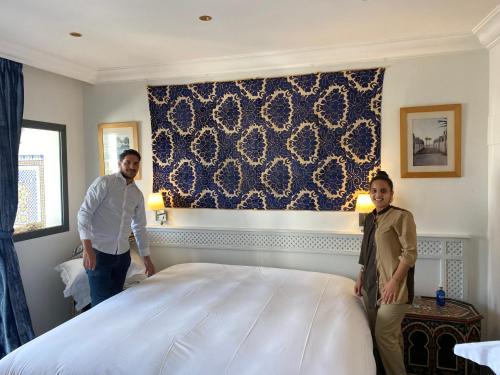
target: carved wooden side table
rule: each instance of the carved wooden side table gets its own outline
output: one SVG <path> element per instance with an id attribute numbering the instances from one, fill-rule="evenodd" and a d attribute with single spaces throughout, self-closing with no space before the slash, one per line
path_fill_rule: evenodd
<path id="1" fill-rule="evenodd" d="M 471 304 L 448 298 L 444 307 L 437 306 L 434 297 L 417 297 L 402 322 L 405 352 L 405 363 L 408 374 L 479 374 L 480 369 L 478 364 L 458 356 L 453 353 L 454 344 L 480 341 L 481 331 L 481 321 L 482 317 Z"/>

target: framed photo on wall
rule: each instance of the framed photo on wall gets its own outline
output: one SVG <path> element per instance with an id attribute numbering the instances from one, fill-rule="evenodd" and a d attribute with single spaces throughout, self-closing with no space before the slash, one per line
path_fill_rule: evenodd
<path id="1" fill-rule="evenodd" d="M 461 104 L 439 105 L 400 108 L 401 162 L 401 177 L 405 178 L 428 177 L 461 177 Z"/>
<path id="2" fill-rule="evenodd" d="M 99 149 L 100 171 L 100 175 L 105 175 L 118 172 L 119 155 L 126 149 L 136 149 L 139 153 L 138 122 L 118 122 L 116 123 L 102 123 L 98 125 L 98 139 Z M 141 179 L 141 170 L 139 170 L 135 179 L 137 180 Z"/>

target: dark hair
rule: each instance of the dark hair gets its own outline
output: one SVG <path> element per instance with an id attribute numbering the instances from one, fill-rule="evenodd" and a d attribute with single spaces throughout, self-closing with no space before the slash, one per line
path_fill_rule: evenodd
<path id="1" fill-rule="evenodd" d="M 371 179 L 370 184 L 370 188 L 372 184 L 372 183 L 377 180 L 382 180 L 387 182 L 390 187 L 391 191 L 393 190 L 393 183 L 389 176 L 385 171 L 379 170 L 375 176 Z"/>
<path id="2" fill-rule="evenodd" d="M 139 161 L 141 160 L 141 155 L 136 150 L 132 149 L 126 149 L 128 150 L 124 150 L 119 156 L 119 161 L 122 162 L 127 155 L 134 155 L 138 157 Z"/>

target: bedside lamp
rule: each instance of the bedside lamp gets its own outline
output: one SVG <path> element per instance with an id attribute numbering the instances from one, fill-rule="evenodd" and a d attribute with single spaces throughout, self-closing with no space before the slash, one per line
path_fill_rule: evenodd
<path id="1" fill-rule="evenodd" d="M 160 225 L 162 225 L 166 222 L 167 218 L 167 214 L 165 208 L 163 197 L 162 193 L 152 193 L 148 195 L 148 200 L 147 204 L 149 209 L 153 211 L 155 211 L 155 217 L 156 221 L 160 223 Z"/>
<path id="2" fill-rule="evenodd" d="M 372 212 L 375 207 L 371 200 L 371 199 L 368 193 L 360 193 L 357 198 L 355 209 L 355 211 L 359 213 L 359 225 L 362 229 L 363 228 L 366 217 L 368 213 Z"/>

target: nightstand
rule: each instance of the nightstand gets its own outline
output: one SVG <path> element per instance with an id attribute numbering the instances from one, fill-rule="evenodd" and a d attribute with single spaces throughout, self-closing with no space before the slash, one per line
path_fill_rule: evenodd
<path id="1" fill-rule="evenodd" d="M 481 368 L 473 362 L 457 356 L 453 352 L 454 344 L 480 341 L 481 323 L 482 317 L 472 305 L 464 302 L 452 299 L 446 299 L 446 305 L 442 307 L 436 305 L 435 297 L 417 297 L 405 316 L 402 325 L 402 330 L 404 339 L 405 363 L 408 374 L 479 374 Z"/>

